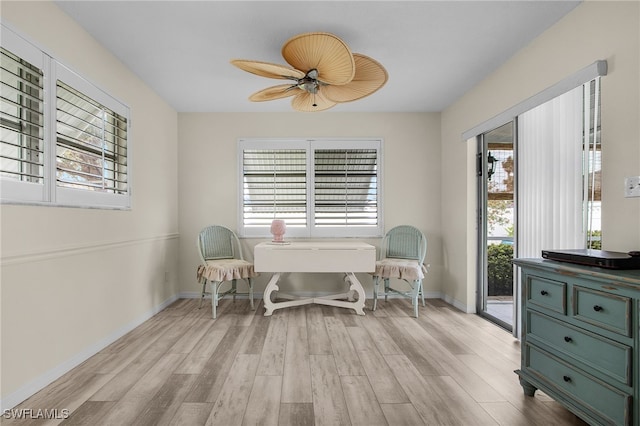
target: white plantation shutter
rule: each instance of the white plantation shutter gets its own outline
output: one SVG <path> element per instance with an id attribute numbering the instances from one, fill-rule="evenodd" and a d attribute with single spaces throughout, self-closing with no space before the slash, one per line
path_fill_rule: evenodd
<path id="1" fill-rule="evenodd" d="M 131 162 L 129 140 L 130 112 L 128 107 L 5 26 L 1 25 L 0 66 L 0 198 L 3 203 L 27 203 L 98 208 L 129 208 L 131 204 L 130 166 Z"/>
<path id="2" fill-rule="evenodd" d="M 56 204 L 109 208 L 129 208 L 131 204 L 130 187 L 130 152 L 129 129 L 130 123 L 128 107 L 60 63 L 55 63 L 52 76 L 55 80 L 55 126 L 54 130 L 55 151 L 52 155 L 55 183 Z"/>
<path id="3" fill-rule="evenodd" d="M 372 237 L 382 235 L 383 230 L 381 206 L 381 140 L 243 140 L 239 141 L 239 163 L 241 184 L 239 202 L 239 234 L 246 237 L 270 237 L 269 228 L 273 219 L 283 219 L 287 225 L 286 237 Z"/>
<path id="4" fill-rule="evenodd" d="M 36 53 L 30 55 L 38 65 L 33 64 L 4 48 L 0 48 L 0 69 L 0 177 L 2 181 L 2 200 L 20 199 L 26 201 L 44 201 L 45 154 L 44 101 L 44 77 L 42 69 L 43 56 Z"/>
<path id="5" fill-rule="evenodd" d="M 56 177 L 58 186 L 117 194 L 127 194 L 127 119 L 58 80 L 57 86 L 56 153 Z"/>
<path id="6" fill-rule="evenodd" d="M 261 227 L 270 226 L 272 219 L 285 219 L 288 227 L 297 226 L 307 227 L 306 194 L 306 149 L 284 149 L 280 150 L 268 149 L 250 149 L 243 152 L 243 172 L 244 195 L 243 217 L 244 227 Z"/>
<path id="7" fill-rule="evenodd" d="M 378 219 L 377 190 L 377 168 L 378 154 L 376 149 L 318 149 L 314 151 L 315 177 L 315 201 L 314 205 L 315 219 L 315 225 L 320 227 L 333 226 L 376 226 Z"/>

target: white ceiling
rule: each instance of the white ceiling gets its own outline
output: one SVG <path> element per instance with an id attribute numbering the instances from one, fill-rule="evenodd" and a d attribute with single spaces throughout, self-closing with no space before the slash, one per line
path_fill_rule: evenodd
<path id="1" fill-rule="evenodd" d="M 82 26 L 179 112 L 270 112 L 291 111 L 290 98 L 258 103 L 247 101 L 249 95 L 266 87 L 283 82 L 253 75 L 237 69 L 228 62 L 234 58 L 249 59 L 285 64 L 280 53 L 282 44 L 293 35 L 314 31 L 330 32 L 343 39 L 353 51 L 375 58 L 388 70 L 389 80 L 382 89 L 370 96 L 354 102 L 341 104 L 327 111 L 342 112 L 424 112 L 442 111 L 580 3 L 576 1 L 511 1 L 57 1 L 58 6 Z"/>

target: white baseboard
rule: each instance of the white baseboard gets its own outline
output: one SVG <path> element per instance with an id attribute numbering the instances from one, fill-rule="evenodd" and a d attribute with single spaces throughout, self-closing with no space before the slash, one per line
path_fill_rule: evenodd
<path id="1" fill-rule="evenodd" d="M 449 296 L 446 295 L 442 295 L 444 296 L 440 298 L 443 300 L 447 303 L 453 306 L 462 312 L 470 314 L 471 313 L 476 313 L 475 308 L 471 309 L 468 308 L 467 305 Z"/>
<path id="2" fill-rule="evenodd" d="M 157 306 L 148 311 L 133 321 L 125 325 L 99 341 L 91 345 L 75 355 L 70 359 L 57 366 L 24 385 L 14 392 L 0 399 L 0 410 L 10 409 L 14 407 L 85 361 L 118 339 L 134 329 L 153 316 L 167 307 L 178 299 L 180 295 L 174 295 Z"/>

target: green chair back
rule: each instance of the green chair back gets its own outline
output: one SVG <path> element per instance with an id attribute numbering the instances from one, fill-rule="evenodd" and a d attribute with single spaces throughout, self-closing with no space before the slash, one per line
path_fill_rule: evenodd
<path id="1" fill-rule="evenodd" d="M 225 227 L 217 225 L 213 225 L 204 228 L 200 233 L 198 237 L 198 246 L 202 260 L 229 259 L 234 258 L 243 259 L 238 239 L 235 233 L 229 229 Z"/>
<path id="2" fill-rule="evenodd" d="M 387 232 L 383 241 L 381 253 L 382 257 L 391 258 L 414 259 L 423 264 L 426 255 L 427 247 L 427 240 L 423 233 L 418 229 L 412 226 L 406 225 L 402 225 L 393 228 Z"/>

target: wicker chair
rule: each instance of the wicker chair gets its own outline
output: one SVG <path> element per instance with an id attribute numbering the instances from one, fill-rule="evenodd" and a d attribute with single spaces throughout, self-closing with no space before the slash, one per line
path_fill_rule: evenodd
<path id="1" fill-rule="evenodd" d="M 234 301 L 237 294 L 249 295 L 251 307 L 254 310 L 253 291 L 253 278 L 257 276 L 252 263 L 244 260 L 238 238 L 235 233 L 226 227 L 214 225 L 203 228 L 197 239 L 197 245 L 201 263 L 198 268 L 197 273 L 198 282 L 202 284 L 202 290 L 199 307 L 201 307 L 205 295 L 211 294 L 212 306 L 212 315 L 215 320 L 217 316 L 218 301 L 226 295 L 231 294 Z M 237 293 L 237 279 L 244 279 L 248 284 L 248 293 Z M 220 292 L 220 287 L 227 281 L 231 281 L 231 288 L 224 292 Z M 211 291 L 207 292 L 206 287 L 209 282 L 211 286 Z"/>
<path id="2" fill-rule="evenodd" d="M 379 281 L 383 279 L 385 302 L 390 292 L 411 298 L 415 317 L 418 318 L 418 297 L 422 298 L 422 305 L 424 306 L 423 280 L 428 268 L 423 264 L 427 250 L 427 239 L 420 230 L 412 226 L 402 225 L 393 228 L 386 233 L 381 245 L 376 264 L 376 270 L 373 275 L 374 283 L 373 308 L 375 312 L 379 291 Z M 391 278 L 403 280 L 411 286 L 411 291 L 401 290 L 390 287 Z"/>

